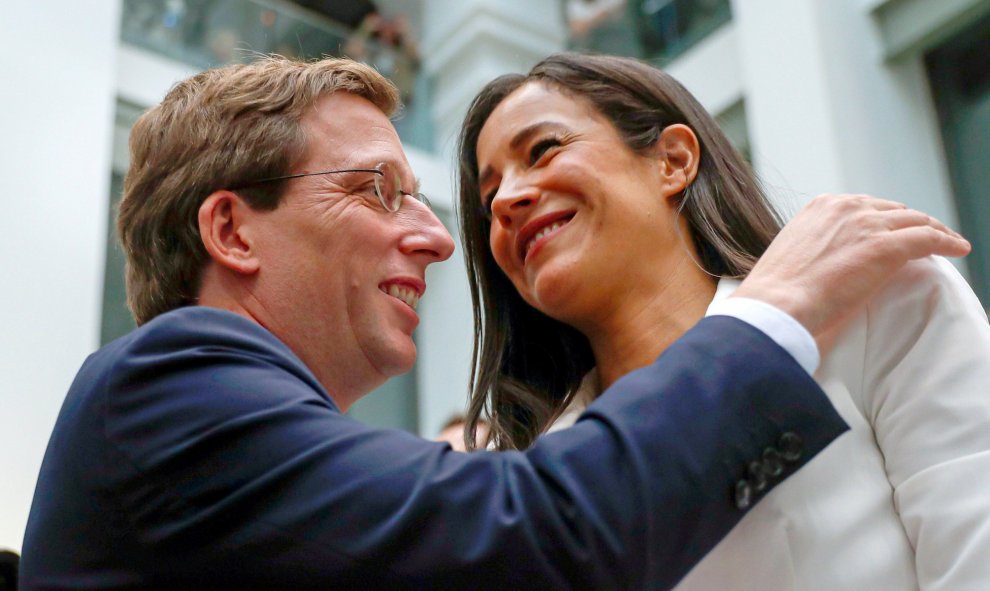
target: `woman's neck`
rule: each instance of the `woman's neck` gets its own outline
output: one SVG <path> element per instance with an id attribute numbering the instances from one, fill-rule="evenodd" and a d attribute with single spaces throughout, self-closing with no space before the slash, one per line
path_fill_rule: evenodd
<path id="1" fill-rule="evenodd" d="M 603 390 L 627 373 L 651 363 L 673 343 L 703 317 L 715 294 L 717 280 L 692 264 L 690 268 L 683 268 L 658 289 L 635 290 L 626 294 L 616 312 L 592 327 L 584 327 L 584 333 L 588 337 L 597 365 Z"/>

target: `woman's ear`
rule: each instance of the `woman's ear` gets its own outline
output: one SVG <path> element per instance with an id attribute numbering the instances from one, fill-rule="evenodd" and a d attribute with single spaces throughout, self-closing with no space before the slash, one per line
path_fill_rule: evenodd
<path id="1" fill-rule="evenodd" d="M 663 130 L 657 144 L 657 155 L 659 160 L 662 183 L 662 193 L 665 198 L 673 198 L 678 196 L 695 180 L 700 162 L 700 147 L 697 137 L 691 128 L 683 124 L 672 124 Z"/>
<path id="2" fill-rule="evenodd" d="M 253 248 L 249 224 L 254 212 L 248 204 L 237 194 L 227 190 L 213 192 L 202 204 L 198 213 L 198 221 L 201 238 L 211 259 L 220 266 L 240 274 L 248 275 L 256 273 L 260 267 L 260 262 Z"/>

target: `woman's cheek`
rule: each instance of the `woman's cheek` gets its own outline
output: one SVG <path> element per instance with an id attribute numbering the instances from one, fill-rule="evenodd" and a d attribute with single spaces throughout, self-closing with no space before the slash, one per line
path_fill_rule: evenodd
<path id="1" fill-rule="evenodd" d="M 491 251 L 496 262 L 503 272 L 511 276 L 512 272 L 509 266 L 511 261 L 511 241 L 507 233 L 498 226 L 497 222 L 493 222 L 489 243 Z"/>

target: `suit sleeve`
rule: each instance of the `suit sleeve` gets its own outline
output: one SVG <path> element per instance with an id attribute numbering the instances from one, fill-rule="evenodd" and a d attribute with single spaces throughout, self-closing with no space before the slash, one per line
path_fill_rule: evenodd
<path id="1" fill-rule="evenodd" d="M 252 588 L 471 589 L 558 589 L 669 588 L 744 515 L 733 494 L 749 463 L 788 432 L 802 442 L 780 477 L 799 468 L 846 428 L 814 381 L 785 352 L 757 330 L 729 317 L 706 318 L 651 366 L 626 376 L 592 405 L 574 428 L 542 438 L 527 452 L 462 454 L 405 433 L 370 428 L 340 414 L 299 362 L 262 337 L 232 330 L 211 330 L 215 342 L 187 344 L 185 334 L 168 335 L 140 345 L 116 367 L 108 387 L 106 431 L 116 469 L 109 487 L 163 580 L 197 587 L 216 583 Z M 754 499 L 775 485 L 772 479 Z"/>
<path id="2" fill-rule="evenodd" d="M 863 392 L 872 397 L 869 409 L 878 443 L 884 455 L 888 477 L 894 489 L 894 502 L 916 554 L 916 566 L 920 587 L 927 591 L 984 589 L 990 580 L 990 493 L 990 356 L 990 328 L 985 311 L 959 273 L 945 259 L 929 259 L 910 264 L 868 308 L 867 351 Z"/>

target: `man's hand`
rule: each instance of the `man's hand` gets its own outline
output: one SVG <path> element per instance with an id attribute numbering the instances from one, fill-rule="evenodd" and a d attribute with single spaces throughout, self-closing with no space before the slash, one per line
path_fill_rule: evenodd
<path id="1" fill-rule="evenodd" d="M 908 261 L 931 255 L 958 257 L 968 254 L 971 248 L 967 240 L 940 222 L 921 212 L 909 209 L 902 204 L 862 195 L 823 195 L 816 198 L 785 226 L 734 295 L 765 301 L 788 313 L 806 327 L 821 344 L 874 294 Z"/>

